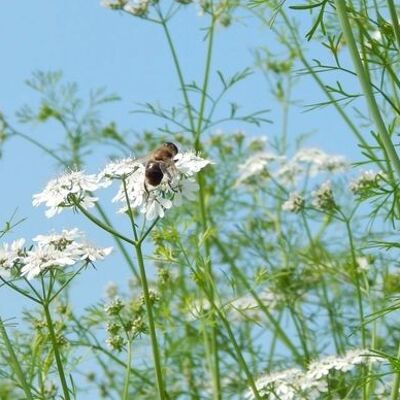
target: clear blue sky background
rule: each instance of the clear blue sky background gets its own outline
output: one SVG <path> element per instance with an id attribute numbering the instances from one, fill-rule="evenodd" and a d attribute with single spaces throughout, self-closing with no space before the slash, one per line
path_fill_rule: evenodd
<path id="1" fill-rule="evenodd" d="M 18 125 L 14 114 L 25 103 L 38 103 L 38 97 L 23 82 L 36 70 L 62 70 L 66 79 L 78 83 L 84 96 L 93 88 L 103 86 L 123 97 L 121 102 L 104 107 L 104 119 L 115 120 L 120 128 L 139 130 L 159 126 L 159 121 L 149 117 L 139 117 L 129 113 L 137 102 L 158 101 L 169 106 L 181 101 L 176 78 L 163 34 L 160 28 L 152 24 L 102 8 L 97 0 L 67 0 L 51 1 L 38 0 L 25 2 L 3 2 L 0 6 L 0 110 L 23 132 L 48 143 L 56 143 L 61 128 L 53 124 L 31 127 Z M 64 212 L 58 217 L 49 220 L 44 217 L 44 208 L 34 209 L 31 205 L 32 194 L 41 191 L 47 181 L 57 175 L 58 171 L 53 161 L 26 142 L 15 139 L 6 143 L 0 165 L 1 194 L 0 223 L 5 222 L 17 207 L 17 217 L 28 219 L 6 237 L 6 241 L 23 236 L 27 238 L 55 229 L 79 227 L 86 231 L 88 237 L 100 245 L 112 245 L 111 240 L 70 212 Z M 225 71 L 228 75 L 255 63 L 252 53 L 257 46 L 266 46 L 272 51 L 277 49 L 274 35 L 257 22 L 246 17 L 227 29 L 219 27 L 213 64 L 214 78 L 216 69 Z M 300 106 L 292 110 L 289 128 L 291 141 L 304 132 L 316 132 L 307 142 L 328 152 L 344 154 L 354 161 L 360 158 L 359 151 L 348 129 L 341 121 L 335 111 L 327 109 L 305 114 Z M 176 17 L 171 27 L 185 73 L 186 80 L 200 79 L 203 68 L 205 51 L 201 29 L 206 23 L 205 19 L 197 16 L 197 8 L 192 4 Z M 98 265 L 98 270 L 87 270 L 74 285 L 75 302 L 82 308 L 99 299 L 108 280 L 116 281 L 125 285 L 130 272 L 115 254 L 109 261 Z M 243 105 L 244 109 L 250 111 L 260 108 L 271 108 L 270 116 L 276 123 L 259 128 L 245 127 L 249 135 L 265 134 L 271 137 L 281 129 L 278 107 L 268 94 L 268 85 L 261 73 L 255 73 L 234 92 L 234 100 Z M 302 78 L 296 89 L 294 98 L 301 105 L 325 99 L 310 78 Z M 4 318 L 15 317 L 21 305 L 9 290 L 0 288 L 0 315 Z M 92 157 L 87 172 L 96 172 L 107 161 L 100 154 Z M 321 56 L 319 45 L 312 45 L 313 59 Z"/>

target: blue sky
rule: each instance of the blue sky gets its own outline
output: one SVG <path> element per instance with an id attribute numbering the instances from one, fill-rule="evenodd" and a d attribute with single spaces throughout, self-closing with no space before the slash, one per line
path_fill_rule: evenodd
<path id="1" fill-rule="evenodd" d="M 176 78 L 164 36 L 158 26 L 102 8 L 97 0 L 75 0 L 53 1 L 38 0 L 29 2 L 3 2 L 0 8 L 0 52 L 2 59 L 0 66 L 1 77 L 0 110 L 23 132 L 47 143 L 56 143 L 60 128 L 55 125 L 21 126 L 16 122 L 15 113 L 23 104 L 38 103 L 38 97 L 23 83 L 35 71 L 62 70 L 67 81 L 77 81 L 83 95 L 93 88 L 104 86 L 121 97 L 123 101 L 104 107 L 104 120 L 115 120 L 121 129 L 141 130 L 156 127 L 159 122 L 150 117 L 140 117 L 130 113 L 138 102 L 158 101 L 169 106 L 181 101 Z M 38 150 L 20 140 L 15 139 L 6 143 L 0 165 L 0 178 L 3 186 L 0 214 L 0 223 L 5 222 L 15 209 L 19 218 L 28 218 L 6 240 L 23 236 L 29 238 L 52 229 L 70 228 L 76 225 L 85 230 L 89 238 L 104 246 L 112 244 L 108 237 L 95 231 L 78 216 L 65 213 L 51 220 L 45 218 L 43 208 L 33 209 L 31 203 L 32 194 L 41 191 L 47 181 L 57 175 L 58 171 L 53 161 Z M 274 36 L 257 22 L 246 17 L 236 22 L 229 29 L 218 27 L 211 85 L 216 83 L 216 70 L 221 70 L 230 75 L 248 66 L 254 66 L 253 50 L 258 46 L 266 46 L 272 51 L 279 51 Z M 300 106 L 292 111 L 289 127 L 291 140 L 306 132 L 314 132 L 308 143 L 333 153 L 341 153 L 353 160 L 359 159 L 359 151 L 348 129 L 333 110 L 325 109 L 306 114 Z M 200 78 L 203 70 L 205 49 L 203 40 L 205 19 L 198 16 L 196 6 L 190 5 L 174 19 L 171 28 L 187 81 Z M 271 136 L 280 131 L 280 116 L 277 106 L 269 95 L 267 82 L 260 73 L 255 73 L 233 93 L 234 99 L 249 111 L 262 108 L 272 109 L 270 116 L 276 123 L 257 129 L 248 126 L 245 131 L 250 135 L 265 134 Z M 87 270 L 76 282 L 74 290 L 82 308 L 98 299 L 106 283 L 111 280 L 125 284 L 129 273 L 116 255 L 108 262 L 99 265 L 97 271 Z M 298 104 L 325 100 L 310 78 L 302 78 L 296 89 L 294 98 Z M 13 317 L 20 304 L 11 305 L 0 300 L 0 315 L 4 318 Z M 92 157 L 87 172 L 94 172 L 106 162 L 101 153 Z M 312 58 L 322 57 L 320 45 L 311 45 Z M 0 299 L 13 298 L 9 291 L 1 288 Z"/>

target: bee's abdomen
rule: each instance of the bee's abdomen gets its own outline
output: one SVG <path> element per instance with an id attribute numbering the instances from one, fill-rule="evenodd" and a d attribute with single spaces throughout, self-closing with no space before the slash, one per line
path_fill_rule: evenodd
<path id="1" fill-rule="evenodd" d="M 156 186 L 160 184 L 164 176 L 159 163 L 155 162 L 150 162 L 146 165 L 145 174 L 146 182 L 153 186 Z"/>

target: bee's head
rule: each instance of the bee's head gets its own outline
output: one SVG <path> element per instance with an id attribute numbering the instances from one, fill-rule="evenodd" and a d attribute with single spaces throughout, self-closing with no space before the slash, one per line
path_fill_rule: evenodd
<path id="1" fill-rule="evenodd" d="M 179 151 L 177 147 L 174 143 L 170 142 L 166 142 L 162 145 L 166 147 L 167 147 L 174 156 L 179 153 L 177 152 Z"/>

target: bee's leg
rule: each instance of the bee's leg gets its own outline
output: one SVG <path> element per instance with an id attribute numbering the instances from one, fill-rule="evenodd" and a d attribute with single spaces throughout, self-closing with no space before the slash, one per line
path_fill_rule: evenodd
<path id="1" fill-rule="evenodd" d="M 166 166 L 164 164 L 160 163 L 160 168 L 164 175 L 168 177 L 167 182 L 169 187 L 173 192 L 177 193 L 176 187 L 175 189 L 172 184 L 173 178 L 170 172 Z"/>
<path id="2" fill-rule="evenodd" d="M 150 191 L 146 182 L 144 182 L 144 188 L 147 195 L 148 198 L 150 195 Z"/>

